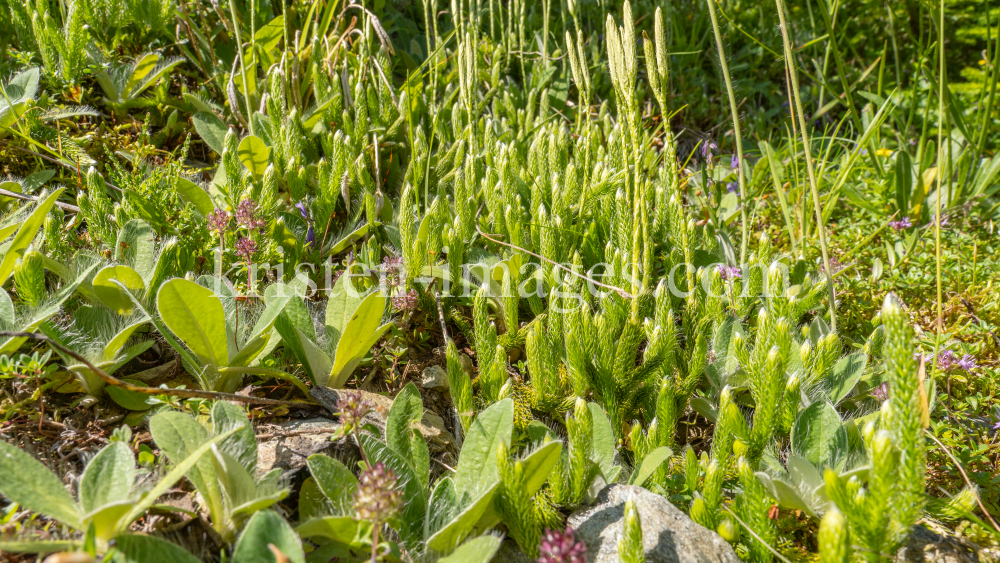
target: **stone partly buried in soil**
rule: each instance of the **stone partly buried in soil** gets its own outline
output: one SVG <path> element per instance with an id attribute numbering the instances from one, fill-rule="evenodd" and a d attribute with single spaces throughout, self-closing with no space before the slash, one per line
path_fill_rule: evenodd
<path id="1" fill-rule="evenodd" d="M 262 474 L 275 468 L 279 468 L 287 472 L 295 472 L 304 467 L 309 456 L 320 453 L 341 459 L 358 458 L 357 447 L 353 442 L 343 438 L 332 439 L 339 436 L 341 425 L 335 420 L 323 416 L 300 420 L 291 420 L 278 424 L 257 427 L 257 435 L 263 435 L 258 444 L 258 472 Z M 458 454 L 454 437 L 447 429 L 441 417 L 426 410 L 421 421 L 415 426 L 427 442 L 430 453 L 445 465 L 452 465 Z M 374 410 L 364 418 L 364 424 L 371 424 L 384 434 L 386 420 L 392 401 L 389 397 L 361 391 L 365 400 L 372 404 Z M 337 392 L 328 390 L 332 395 Z"/>
<path id="2" fill-rule="evenodd" d="M 617 545 L 622 533 L 624 505 L 628 498 L 634 496 L 641 522 L 646 563 L 740 563 L 731 546 L 716 533 L 697 524 L 665 498 L 640 487 L 616 484 L 607 487 L 599 493 L 596 504 L 578 510 L 569 517 L 568 525 L 575 530 L 575 537 L 587 544 L 587 562 L 592 563 L 610 563 L 619 561 Z"/>

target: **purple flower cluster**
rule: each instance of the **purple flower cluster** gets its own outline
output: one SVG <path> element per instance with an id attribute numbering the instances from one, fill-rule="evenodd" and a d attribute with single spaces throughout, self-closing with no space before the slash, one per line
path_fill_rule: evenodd
<path id="1" fill-rule="evenodd" d="M 256 254 L 258 250 L 258 244 L 252 239 L 248 237 L 242 237 L 236 242 L 235 249 L 236 254 L 243 258 L 244 261 L 249 262 L 254 254 Z"/>
<path id="2" fill-rule="evenodd" d="M 408 293 L 391 298 L 392 307 L 399 312 L 409 311 L 417 308 L 419 296 L 415 289 L 411 289 Z"/>
<path id="3" fill-rule="evenodd" d="M 733 266 L 724 265 L 724 264 L 717 265 L 717 269 L 721 277 L 724 281 L 732 279 L 741 279 L 742 275 L 741 268 Z"/>
<path id="4" fill-rule="evenodd" d="M 354 507 L 360 520 L 379 523 L 386 522 L 397 514 L 402 500 L 402 491 L 397 488 L 397 477 L 391 469 L 386 468 L 381 461 L 361 473 L 357 490 L 354 500 Z"/>
<path id="5" fill-rule="evenodd" d="M 912 222 L 908 216 L 901 219 L 901 220 L 889 222 L 889 226 L 897 231 L 899 231 L 913 227 L 912 226 Z"/>
<path id="6" fill-rule="evenodd" d="M 540 563 L 586 563 L 586 545 L 581 541 L 576 541 L 572 529 L 568 528 L 563 532 L 546 529 L 539 546 L 540 557 L 536 561 Z"/>
<path id="7" fill-rule="evenodd" d="M 951 350 L 946 349 L 938 353 L 937 360 L 937 367 L 942 371 L 952 371 L 958 369 L 968 372 L 978 366 L 971 355 L 965 354 L 962 358 L 958 358 L 956 354 Z"/>
<path id="8" fill-rule="evenodd" d="M 210 213 L 207 218 L 207 222 L 210 229 L 221 235 L 224 232 L 228 230 L 231 217 L 229 213 L 221 209 L 216 209 Z"/>
<path id="9" fill-rule="evenodd" d="M 235 214 L 236 220 L 240 225 L 250 230 L 258 230 L 263 231 L 267 223 L 264 219 L 257 217 L 257 202 L 251 199 L 245 199 L 238 206 Z"/>
<path id="10" fill-rule="evenodd" d="M 733 181 L 734 182 L 729 182 L 726 187 L 728 193 L 737 193 L 739 189 L 739 186 L 737 182 Z"/>

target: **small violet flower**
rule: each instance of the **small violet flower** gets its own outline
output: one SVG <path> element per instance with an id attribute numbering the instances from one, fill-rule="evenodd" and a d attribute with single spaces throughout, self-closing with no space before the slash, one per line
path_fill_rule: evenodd
<path id="1" fill-rule="evenodd" d="M 295 208 L 299 211 L 301 216 L 307 223 L 308 229 L 307 227 L 306 241 L 310 246 L 315 245 L 315 238 L 314 223 L 305 200 L 303 200 L 295 204 Z"/>
<path id="2" fill-rule="evenodd" d="M 891 221 L 888 225 L 897 231 L 899 231 L 913 227 L 912 226 L 912 222 L 908 216 L 896 221 Z"/>
<path id="3" fill-rule="evenodd" d="M 726 185 L 727 192 L 732 193 L 737 193 L 739 189 L 738 183 L 736 182 L 731 182 Z"/>
<path id="4" fill-rule="evenodd" d="M 720 276 L 723 280 L 738 279 L 742 278 L 741 268 L 727 265 L 719 264 L 717 267 Z"/>
<path id="5" fill-rule="evenodd" d="M 731 158 L 731 169 L 735 170 L 739 168 L 740 162 L 737 154 L 733 154 Z"/>
<path id="6" fill-rule="evenodd" d="M 946 372 L 958 369 L 968 372 L 977 367 L 975 360 L 971 355 L 965 353 L 960 360 L 952 350 L 945 349 L 938 353 L 937 360 L 937 366 L 939 370 Z"/>
<path id="7" fill-rule="evenodd" d="M 965 371 L 969 372 L 973 369 L 977 367 L 977 364 L 972 356 L 966 353 L 956 364 L 957 367 Z"/>

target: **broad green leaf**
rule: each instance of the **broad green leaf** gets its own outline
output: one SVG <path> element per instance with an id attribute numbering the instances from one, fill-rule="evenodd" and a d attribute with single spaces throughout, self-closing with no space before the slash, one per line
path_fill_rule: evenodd
<path id="1" fill-rule="evenodd" d="M 334 351 L 347 325 L 363 301 L 364 296 L 360 294 L 350 285 L 351 281 L 350 270 L 338 279 L 333 289 L 333 293 L 328 300 L 325 318 L 327 346 Z"/>
<path id="2" fill-rule="evenodd" d="M 176 464 L 185 459 L 193 452 L 209 441 L 209 431 L 189 415 L 175 411 L 166 411 L 154 415 L 149 422 L 149 428 L 154 442 L 167 456 L 170 461 Z M 187 477 L 200 493 L 211 511 L 213 519 L 220 516 L 223 506 L 222 495 L 211 456 L 205 456 L 187 472 Z"/>
<path id="3" fill-rule="evenodd" d="M 274 545 L 292 563 L 305 563 L 305 554 L 298 536 L 288 523 L 278 513 L 268 510 L 258 512 L 253 515 L 240 536 L 233 552 L 232 563 L 275 563 L 276 559 L 268 545 Z"/>
<path id="4" fill-rule="evenodd" d="M 332 371 L 333 361 L 315 342 L 307 338 L 296 328 L 296 332 L 302 339 L 305 358 L 304 364 L 308 364 L 313 372 L 317 375 L 317 382 L 321 377 L 324 384 L 329 380 L 329 375 Z"/>
<path id="5" fill-rule="evenodd" d="M 115 361 L 121 354 L 123 349 L 137 329 L 145 325 L 149 320 L 143 320 L 129 325 L 125 327 L 112 337 L 103 350 L 101 360 L 104 361 Z"/>
<path id="6" fill-rule="evenodd" d="M 44 222 L 45 218 L 52 207 L 66 188 L 60 188 L 54 191 L 38 204 L 29 217 L 23 222 L 11 241 L 8 245 L 5 253 L 0 261 L 0 286 L 3 286 L 12 273 L 17 262 L 22 256 L 37 234 Z"/>
<path id="7" fill-rule="evenodd" d="M 146 76 L 150 74 L 157 65 L 160 59 L 160 54 L 150 52 L 142 55 L 137 59 L 133 65 L 131 74 L 125 88 L 123 89 L 123 93 L 128 92 L 142 81 Z"/>
<path id="8" fill-rule="evenodd" d="M 818 401 L 807 407 L 799 413 L 791 431 L 791 442 L 793 452 L 803 457 L 815 465 L 820 467 L 834 464 L 836 459 L 847 454 L 848 440 L 847 432 L 842 423 L 838 414 L 833 406 L 823 401 Z"/>
<path id="9" fill-rule="evenodd" d="M 630 477 L 628 485 L 642 486 L 645 482 L 672 454 L 671 449 L 665 446 L 661 446 L 646 455 L 639 467 L 635 469 Z"/>
<path id="10" fill-rule="evenodd" d="M 217 447 L 212 447 L 212 458 L 215 468 L 215 472 L 224 491 L 231 511 L 235 514 L 238 507 L 250 504 L 259 498 L 256 482 L 243 466 L 235 458 Z"/>
<path id="11" fill-rule="evenodd" d="M 113 559 L 119 563 L 198 563 L 200 560 L 189 553 L 183 548 L 171 542 L 152 536 L 133 534 L 126 534 L 116 538 L 115 547 L 121 557 Z"/>
<path id="12" fill-rule="evenodd" d="M 452 478 L 447 476 L 439 479 L 435 484 L 428 499 L 427 512 L 424 522 L 424 537 L 430 537 L 443 526 L 460 507 Z"/>
<path id="13" fill-rule="evenodd" d="M 16 312 L 12 301 L 6 290 L 0 289 L 0 322 L 2 322 L 4 327 L 11 327 L 14 325 L 16 317 Z"/>
<path id="14" fill-rule="evenodd" d="M 156 252 L 155 233 L 146 221 L 139 219 L 132 219 L 125 224 L 119 232 L 114 255 L 114 260 L 132 265 L 135 270 L 145 277 L 154 266 L 156 259 Z"/>
<path id="15" fill-rule="evenodd" d="M 337 460 L 322 454 L 314 454 L 307 459 L 307 464 L 318 488 L 336 509 L 349 512 L 358 484 L 358 479 L 344 464 Z"/>
<path id="16" fill-rule="evenodd" d="M 131 411 L 143 411 L 148 410 L 153 406 L 146 402 L 150 396 L 145 394 L 127 390 L 123 388 L 115 386 L 106 386 L 105 389 L 108 395 L 115 403 L 124 408 Z M 131 379 L 122 379 L 123 382 L 129 383 L 135 385 L 144 385 L 143 382 Z"/>
<path id="17" fill-rule="evenodd" d="M 456 547 L 475 527 L 477 523 L 490 506 L 500 481 L 495 481 L 492 486 L 482 491 L 478 497 L 470 501 L 459 513 L 454 515 L 451 520 L 432 535 L 427 541 L 428 546 L 439 552 L 447 553 Z"/>
<path id="18" fill-rule="evenodd" d="M 264 333 L 255 336 L 238 349 L 235 345 L 229 348 L 232 353 L 228 361 L 228 365 L 236 367 L 244 367 L 249 365 L 255 361 L 268 344 L 270 333 Z"/>
<path id="19" fill-rule="evenodd" d="M 617 476 L 620 469 L 616 470 L 613 463 L 615 451 L 615 440 L 610 421 L 600 406 L 590 401 L 587 406 L 591 412 L 593 423 L 593 459 L 601 469 L 602 474 L 609 483 L 613 483 L 613 476 Z"/>
<path id="20" fill-rule="evenodd" d="M 844 399 L 854 388 L 863 375 L 867 366 L 868 358 L 866 353 L 860 352 L 842 357 L 834 366 L 830 374 L 825 380 L 828 387 L 828 397 L 835 405 Z"/>
<path id="21" fill-rule="evenodd" d="M 267 286 L 264 295 L 265 308 L 258 318 L 251 333 L 251 339 L 272 328 L 277 318 L 293 300 L 302 303 L 302 296 L 299 295 L 292 286 L 279 282 Z"/>
<path id="22" fill-rule="evenodd" d="M 822 475 L 813 464 L 804 458 L 791 453 L 786 460 L 787 469 L 792 482 L 799 484 L 810 490 L 815 490 L 825 485 Z"/>
<path id="23" fill-rule="evenodd" d="M 487 563 L 491 561 L 499 549 L 502 541 L 500 537 L 489 535 L 475 538 L 466 542 L 457 548 L 453 553 L 446 557 L 439 559 L 437 563 Z"/>
<path id="24" fill-rule="evenodd" d="M 303 538 L 321 537 L 342 544 L 350 546 L 361 546 L 371 533 L 371 523 L 359 521 L 347 516 L 326 516 L 308 520 L 294 529 Z"/>
<path id="25" fill-rule="evenodd" d="M 215 207 L 210 195 L 203 189 L 192 181 L 182 177 L 178 177 L 176 186 L 177 194 L 183 201 L 192 205 L 197 213 L 203 218 L 206 218 L 214 211 Z"/>
<path id="26" fill-rule="evenodd" d="M 302 363 L 303 368 L 314 384 L 328 380 L 330 371 L 332 367 L 332 361 L 326 353 L 315 343 L 316 335 L 311 316 L 302 300 L 292 299 L 276 319 L 274 325 L 274 330 L 281 336 L 284 346 L 294 354 Z"/>
<path id="27" fill-rule="evenodd" d="M 260 138 L 254 135 L 249 135 L 241 140 L 238 147 L 238 156 L 240 160 L 244 165 L 254 176 L 258 178 L 262 177 L 269 161 L 270 150 Z"/>
<path id="28" fill-rule="evenodd" d="M 212 366 L 225 366 L 228 360 L 227 334 L 225 316 L 221 302 L 209 289 L 203 287 L 192 281 L 176 278 L 163 283 L 157 295 L 157 308 L 161 318 L 168 328 L 182 340 L 201 361 Z"/>
<path id="29" fill-rule="evenodd" d="M 211 112 L 199 111 L 193 115 L 191 119 L 200 138 L 214 151 L 219 155 L 223 154 L 225 138 L 229 128 L 215 113 Z"/>
<path id="30" fill-rule="evenodd" d="M 514 410 L 514 401 L 508 398 L 493 404 L 478 415 L 471 424 L 461 451 L 454 476 L 455 488 L 459 497 L 466 495 L 473 497 L 478 496 L 477 491 L 485 490 L 500 478 L 497 467 L 497 449 L 501 443 L 510 446 L 513 426 Z"/>
<path id="31" fill-rule="evenodd" d="M 38 67 L 31 67 L 14 76 L 3 88 L 7 99 L 0 100 L 0 104 L 4 104 L 8 103 L 8 98 L 10 104 L 15 104 L 29 100 L 34 98 L 37 92 L 39 83 L 40 72 Z"/>
<path id="32" fill-rule="evenodd" d="M 327 254 L 329 256 L 334 256 L 344 251 L 353 245 L 353 244 L 367 235 L 371 225 L 366 223 L 348 234 L 341 239 L 334 243 Z"/>
<path id="33" fill-rule="evenodd" d="M 419 422 L 423 415 L 423 406 L 420 392 L 411 381 L 401 390 L 392 403 L 386 422 L 385 433 L 388 446 L 409 462 L 413 471 L 424 487 L 428 487 L 429 475 L 429 450 L 420 432 L 414 429 L 413 425 Z"/>
<path id="34" fill-rule="evenodd" d="M 200 446 L 178 463 L 174 465 L 168 473 L 159 479 L 154 487 L 146 493 L 142 500 L 135 504 L 129 513 L 124 516 L 120 522 L 123 526 L 127 526 L 142 515 L 154 505 L 156 501 L 194 468 L 198 464 L 202 461 L 211 448 L 228 437 L 237 430 L 234 429 L 214 437 Z"/>
<path id="35" fill-rule="evenodd" d="M 130 521 L 125 521 L 125 517 L 135 507 L 135 500 L 125 500 L 105 505 L 84 517 L 85 523 L 88 527 L 88 531 L 92 529 L 95 538 L 106 541 L 127 530 Z"/>
<path id="36" fill-rule="evenodd" d="M 136 476 L 134 455 L 129 447 L 121 442 L 113 442 L 98 453 L 86 467 L 81 478 L 79 489 L 80 504 L 84 512 L 89 513 L 111 503 L 127 500 Z"/>
<path id="37" fill-rule="evenodd" d="M 298 509 L 298 514 L 300 521 L 306 521 L 324 516 L 331 513 L 331 507 L 326 497 L 319 488 L 314 477 L 308 477 L 302 484 L 299 490 Z"/>
<path id="38" fill-rule="evenodd" d="M 526 496 L 533 496 L 544 484 L 552 470 L 558 461 L 562 451 L 562 443 L 558 441 L 551 441 L 538 448 L 522 460 L 526 478 L 525 491 Z"/>
<path id="39" fill-rule="evenodd" d="M 379 293 L 372 293 L 363 300 L 349 320 L 337 345 L 334 363 L 328 385 L 334 388 L 341 388 L 364 357 L 383 334 L 389 329 L 391 325 L 379 325 L 385 310 L 387 298 Z"/>
<path id="40" fill-rule="evenodd" d="M 227 401 L 215 401 L 212 406 L 211 417 L 214 434 L 220 434 L 234 428 L 239 430 L 219 445 L 219 449 L 235 457 L 240 464 L 244 468 L 252 475 L 256 472 L 257 458 L 257 442 L 254 429 L 243 407 Z"/>
<path id="41" fill-rule="evenodd" d="M 130 296 L 126 291 L 141 295 L 145 290 L 145 283 L 141 276 L 131 267 L 123 265 L 108 266 L 100 270 L 92 283 L 95 293 L 102 303 L 120 315 L 130 315 L 134 309 L 134 305 Z"/>
<path id="42" fill-rule="evenodd" d="M 82 518 L 79 507 L 58 477 L 30 455 L 16 446 L 0 441 L 0 491 L 7 499 L 35 512 L 51 517 L 77 530 L 82 527 Z"/>

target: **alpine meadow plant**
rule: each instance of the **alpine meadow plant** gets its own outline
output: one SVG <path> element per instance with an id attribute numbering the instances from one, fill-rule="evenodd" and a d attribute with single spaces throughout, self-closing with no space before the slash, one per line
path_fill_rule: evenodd
<path id="1" fill-rule="evenodd" d="M 868 482 L 864 487 L 856 478 L 844 479 L 831 470 L 825 472 L 826 491 L 848 522 L 852 537 L 864 547 L 863 557 L 872 562 L 882 561 L 904 541 L 913 525 L 920 517 L 924 503 L 924 480 L 927 467 L 924 433 L 929 408 L 927 383 L 924 378 L 924 368 L 914 356 L 914 339 L 908 315 L 895 296 L 888 295 L 881 310 L 885 335 L 884 355 L 890 397 L 881 407 L 878 422 L 871 422 L 864 428 L 863 436 L 870 465 Z"/>

